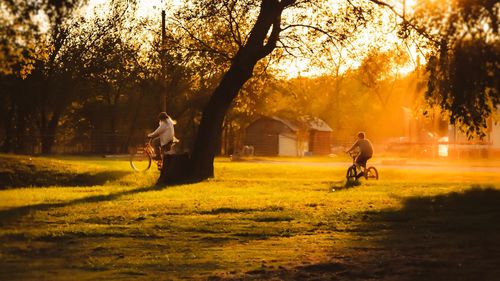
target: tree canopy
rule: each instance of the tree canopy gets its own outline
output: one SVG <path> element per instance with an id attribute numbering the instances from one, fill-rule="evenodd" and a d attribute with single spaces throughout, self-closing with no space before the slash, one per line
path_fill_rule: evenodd
<path id="1" fill-rule="evenodd" d="M 500 5 L 497 1 L 484 0 L 470 1 L 457 0 L 453 1 L 424 1 L 415 14 L 415 20 L 420 25 L 426 28 L 426 34 L 430 41 L 431 46 L 427 65 L 428 79 L 427 100 L 432 104 L 438 105 L 449 118 L 450 122 L 460 127 L 471 137 L 476 136 L 484 136 L 488 118 L 495 112 L 500 104 L 499 82 L 500 72 L 500 37 L 498 33 L 498 21 Z M 447 11 L 440 13 L 431 11 Z"/>
<path id="2" fill-rule="evenodd" d="M 170 6 L 160 7 L 153 16 L 139 16 L 138 11 L 143 2 L 129 1 L 108 1 L 96 7 L 94 2 L 82 0 L 40 1 L 9 0 L 0 3 L 0 82 L 2 151 L 51 153 L 58 145 L 74 143 L 84 147 L 81 151 L 106 152 L 126 152 L 129 147 L 141 141 L 145 132 L 154 125 L 155 112 L 166 109 L 178 122 L 182 150 L 192 151 L 190 178 L 203 179 L 213 175 L 213 159 L 219 150 L 223 136 L 234 135 L 258 114 L 273 112 L 297 101 L 308 106 L 295 109 L 296 113 L 317 114 L 340 124 L 350 110 L 370 100 L 382 107 L 394 105 L 392 87 L 400 85 L 408 72 L 400 74 L 405 66 L 411 65 L 420 73 L 420 63 L 425 64 L 427 77 L 420 79 L 427 83 L 426 99 L 431 106 L 437 106 L 448 116 L 451 123 L 461 126 L 471 135 L 483 135 L 487 120 L 499 105 L 498 80 L 499 59 L 498 14 L 500 5 L 492 0 L 458 1 L 419 1 L 411 7 L 400 1 L 358 0 L 337 1 L 287 0 L 230 0 L 186 1 L 176 8 Z M 291 78 L 286 72 L 293 64 L 306 61 L 320 79 Z M 161 30 L 160 9 L 167 9 L 166 29 Z M 335 107 L 336 117 L 326 116 Z M 423 84 L 419 81 L 410 83 L 412 87 Z M 319 102 L 315 103 L 312 95 L 317 94 Z"/>

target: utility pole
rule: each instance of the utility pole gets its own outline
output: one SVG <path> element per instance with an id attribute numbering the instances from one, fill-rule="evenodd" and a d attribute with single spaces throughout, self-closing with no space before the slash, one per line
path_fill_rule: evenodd
<path id="1" fill-rule="evenodd" d="M 406 8 L 406 0 L 403 0 L 403 22 L 405 20 Z"/>
<path id="2" fill-rule="evenodd" d="M 167 99 L 168 95 L 167 90 L 167 81 L 166 52 L 165 48 L 166 44 L 166 25 L 165 27 L 166 15 L 165 10 L 162 10 L 161 14 L 162 18 L 161 33 L 162 31 L 161 44 L 160 58 L 161 60 L 161 77 L 162 81 L 161 82 L 162 86 L 160 98 L 161 100 L 160 102 L 162 111 L 166 112 L 167 110 Z"/>

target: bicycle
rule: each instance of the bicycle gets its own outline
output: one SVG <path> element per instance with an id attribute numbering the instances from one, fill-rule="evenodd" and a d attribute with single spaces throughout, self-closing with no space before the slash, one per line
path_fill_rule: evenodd
<path id="1" fill-rule="evenodd" d="M 370 179 L 374 179 L 378 180 L 379 177 L 378 172 L 376 168 L 372 166 L 369 166 L 368 168 L 360 166 L 356 164 L 356 158 L 359 154 L 359 152 L 354 152 L 352 151 L 348 153 L 352 158 L 353 160 L 353 164 L 347 169 L 346 178 L 348 183 L 356 181 L 360 176 L 361 178 L 360 174 L 363 173 L 362 176 L 364 176 L 366 180 Z"/>
<path id="2" fill-rule="evenodd" d="M 130 156 L 130 164 L 133 170 L 137 172 L 144 172 L 150 169 L 151 164 L 154 160 L 159 170 L 161 171 L 163 163 L 163 156 L 162 158 L 163 152 L 158 158 L 153 147 L 151 143 L 153 139 L 148 139 L 144 146 L 138 146 L 135 152 L 132 152 Z"/>

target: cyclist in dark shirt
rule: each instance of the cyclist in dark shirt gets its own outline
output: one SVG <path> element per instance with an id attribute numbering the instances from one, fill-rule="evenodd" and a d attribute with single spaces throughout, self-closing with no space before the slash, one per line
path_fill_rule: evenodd
<path id="1" fill-rule="evenodd" d="M 372 144 L 369 140 L 365 138 L 365 133 L 363 132 L 359 132 L 357 136 L 358 136 L 358 140 L 351 146 L 351 148 L 346 151 L 348 153 L 356 149 L 359 149 L 360 153 L 359 154 L 356 158 L 355 163 L 359 166 L 366 168 L 367 161 L 373 156 L 373 148 Z M 363 171 L 360 175 L 361 176 L 363 175 Z"/>

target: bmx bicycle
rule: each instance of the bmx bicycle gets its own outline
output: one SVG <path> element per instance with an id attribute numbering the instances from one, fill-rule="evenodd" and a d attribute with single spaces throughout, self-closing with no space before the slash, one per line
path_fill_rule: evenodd
<path id="1" fill-rule="evenodd" d="M 378 172 L 376 168 L 372 166 L 367 167 L 363 167 L 356 164 L 356 158 L 359 154 L 359 152 L 354 152 L 352 151 L 348 153 L 352 158 L 353 160 L 353 164 L 347 169 L 346 178 L 348 183 L 358 181 L 356 180 L 362 176 L 367 180 L 369 179 L 373 179 L 378 180 L 379 177 Z"/>
<path id="2" fill-rule="evenodd" d="M 158 170 L 162 170 L 163 160 L 163 156 L 166 151 L 161 151 L 159 158 L 156 154 L 154 149 L 152 145 L 152 139 L 148 138 L 144 146 L 138 146 L 130 155 L 130 164 L 132 169 L 137 172 L 144 172 L 150 169 L 153 161 L 157 164 Z"/>

